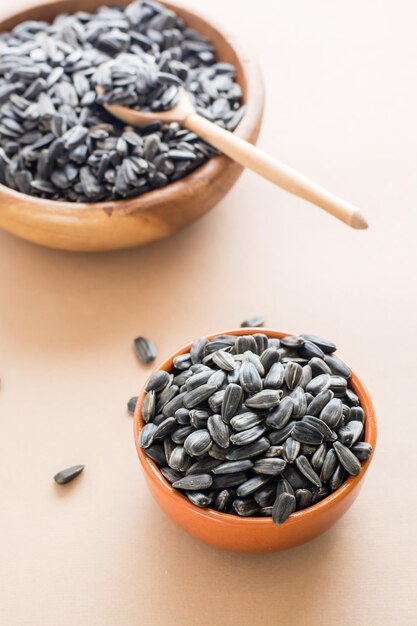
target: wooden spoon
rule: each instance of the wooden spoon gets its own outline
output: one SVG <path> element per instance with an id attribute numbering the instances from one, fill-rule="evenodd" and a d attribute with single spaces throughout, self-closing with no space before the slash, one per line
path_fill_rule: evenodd
<path id="1" fill-rule="evenodd" d="M 105 103 L 103 105 L 109 113 L 126 123 L 133 126 L 141 127 L 157 120 L 167 123 L 177 122 L 189 130 L 195 133 L 207 142 L 238 163 L 254 171 L 287 191 L 316 205 L 355 229 L 366 229 L 368 224 L 361 211 L 353 205 L 338 197 L 290 167 L 273 158 L 255 146 L 245 141 L 196 113 L 187 92 L 182 88 L 177 106 L 169 110 L 161 112 L 145 112 L 120 105 Z M 104 91 L 103 87 L 97 86 L 97 92 L 100 96 Z"/>

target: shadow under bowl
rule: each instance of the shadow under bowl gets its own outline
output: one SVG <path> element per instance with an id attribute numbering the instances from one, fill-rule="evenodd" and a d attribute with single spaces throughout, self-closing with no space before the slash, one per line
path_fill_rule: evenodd
<path id="1" fill-rule="evenodd" d="M 221 200 L 236 182 L 243 168 L 225 156 L 221 155 L 213 158 L 180 180 L 132 199 L 92 203 L 81 203 L 47 200 L 28 196 L 0 184 L 0 227 L 15 235 L 38 244 L 54 248 L 77 251 L 100 251 L 122 249 L 146 244 L 173 234 L 204 215 Z M 219 60 L 233 64 L 237 70 L 237 79 L 242 89 L 246 113 L 233 133 L 245 140 L 255 143 L 259 133 L 263 113 L 264 93 L 262 81 L 256 64 L 248 57 L 235 38 L 196 13 L 170 2 L 163 3 L 183 18 L 186 24 L 207 36 L 213 43 Z M 8 9 L 1 9 L 0 32 L 8 31 L 25 20 L 41 20 L 50 21 L 60 13 L 73 13 L 79 10 L 93 12 L 100 6 L 111 3 L 107 0 L 53 0 L 7 15 Z M 119 0 L 117 4 L 125 6 L 131 0 Z"/>
<path id="2" fill-rule="evenodd" d="M 164 478 L 156 464 L 150 459 L 138 445 L 138 439 L 143 423 L 141 412 L 142 405 L 145 394 L 143 389 L 138 398 L 134 418 L 134 434 L 137 453 L 149 488 L 154 498 L 161 508 L 176 524 L 195 537 L 215 547 L 240 552 L 266 552 L 284 550 L 304 543 L 318 536 L 330 528 L 350 507 L 358 495 L 375 450 L 377 430 L 375 413 L 372 401 L 367 389 L 353 371 L 349 382 L 358 396 L 366 417 L 364 441 L 372 445 L 372 453 L 368 460 L 363 463 L 359 474 L 348 478 L 336 491 L 315 505 L 292 514 L 285 523 L 279 526 L 275 525 L 271 518 L 259 517 L 246 518 L 218 512 L 210 508 L 204 509 L 196 507 Z M 290 333 L 261 328 L 241 328 L 212 334 L 208 338 L 223 334 L 242 335 L 262 332 L 271 338 L 282 338 Z M 174 357 L 189 351 L 193 344 L 189 343 L 170 355 L 157 369 L 172 371 Z"/>

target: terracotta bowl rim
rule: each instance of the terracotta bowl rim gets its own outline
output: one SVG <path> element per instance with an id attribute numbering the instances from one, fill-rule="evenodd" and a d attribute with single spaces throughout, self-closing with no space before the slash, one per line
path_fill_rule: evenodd
<path id="1" fill-rule="evenodd" d="M 134 415 L 134 422 L 133 426 L 136 450 L 142 467 L 149 481 L 158 483 L 160 488 L 164 490 L 169 498 L 174 501 L 185 513 L 226 525 L 258 529 L 270 528 L 273 523 L 271 518 L 257 517 L 241 517 L 216 511 L 210 508 L 200 508 L 194 505 L 183 495 L 172 487 L 170 483 L 163 476 L 155 462 L 150 459 L 138 445 L 138 439 L 140 431 L 144 423 L 141 416 L 141 408 L 145 393 L 145 386 L 151 374 L 158 369 L 171 370 L 173 358 L 188 351 L 192 345 L 192 341 L 176 350 L 163 360 L 157 368 L 156 366 L 147 378 L 139 395 Z M 360 473 L 356 476 L 351 476 L 333 493 L 314 505 L 292 514 L 285 523 L 286 527 L 307 523 L 313 518 L 329 510 L 352 492 L 365 475 L 369 467 L 375 451 L 377 432 L 376 416 L 372 400 L 367 389 L 358 376 L 351 369 L 351 376 L 350 381 L 355 392 L 358 396 L 366 417 L 364 441 L 372 445 L 372 452 L 367 461 L 361 463 L 362 467 Z M 225 335 L 229 334 L 240 335 L 256 333 L 263 333 L 272 338 L 278 338 L 296 334 L 269 328 L 249 327 L 216 332 L 204 335 L 209 339 L 219 335 Z"/>
<path id="2" fill-rule="evenodd" d="M 91 212 L 99 210 L 110 213 L 114 212 L 145 213 L 164 202 L 177 201 L 178 185 L 185 182 L 191 186 L 203 177 L 212 178 L 234 161 L 221 154 L 210 158 L 210 159 L 185 176 L 161 188 L 154 189 L 132 198 L 91 202 L 75 202 L 46 199 L 25 194 L 0 183 L 0 193 L 5 197 L 12 199 L 24 200 L 26 204 L 39 205 L 45 210 L 55 213 L 60 211 L 77 213 L 82 212 Z M 247 139 L 247 135 L 252 131 L 253 125 L 262 121 L 264 109 L 264 86 L 261 72 L 258 63 L 246 51 L 246 46 L 241 44 L 240 39 L 225 29 L 216 21 L 205 15 L 204 11 L 197 10 L 180 2 L 163 0 L 158 1 L 170 8 L 182 10 L 199 19 L 215 30 L 223 40 L 227 42 L 239 59 L 246 84 L 244 103 L 246 110 L 237 127 L 232 132 L 243 139 Z M 44 1 L 16 10 L 7 11 L 0 13 L 0 32 L 2 32 L 2 24 L 23 14 L 43 7 L 52 9 L 55 5 L 73 2 L 70 0 L 42 0 Z M 111 0 L 103 0 L 102 5 L 111 5 Z"/>

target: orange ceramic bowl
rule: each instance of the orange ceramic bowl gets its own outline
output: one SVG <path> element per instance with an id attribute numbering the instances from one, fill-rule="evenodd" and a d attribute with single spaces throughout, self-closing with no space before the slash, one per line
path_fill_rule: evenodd
<path id="1" fill-rule="evenodd" d="M 163 476 L 155 463 L 147 457 L 138 444 L 138 437 L 143 424 L 141 413 L 144 391 L 139 396 L 134 417 L 134 434 L 137 453 L 149 487 L 154 498 L 165 513 L 179 526 L 195 537 L 215 547 L 240 552 L 263 552 L 283 550 L 302 544 L 320 535 L 333 525 L 350 507 L 358 495 L 375 450 L 377 430 L 374 408 L 368 391 L 353 371 L 350 381 L 353 389 L 358 396 L 366 415 L 365 441 L 372 445 L 372 453 L 369 459 L 362 464 L 362 470 L 357 476 L 348 478 L 339 489 L 318 503 L 306 509 L 293 513 L 283 525 L 278 526 L 274 524 L 271 518 L 257 517 L 245 518 L 218 512 L 210 508 L 204 509 L 196 507 L 184 496 L 173 488 Z M 279 338 L 291 334 L 268 329 L 240 328 L 207 336 L 211 338 L 220 334 L 244 335 L 263 331 L 268 337 Z M 190 350 L 191 342 L 170 355 L 158 368 L 171 371 L 175 357 Z"/>

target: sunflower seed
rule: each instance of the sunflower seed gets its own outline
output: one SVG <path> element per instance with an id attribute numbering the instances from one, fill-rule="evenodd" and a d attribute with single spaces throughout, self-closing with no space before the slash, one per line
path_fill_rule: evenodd
<path id="1" fill-rule="evenodd" d="M 235 368 L 235 360 L 231 354 L 223 350 L 218 350 L 213 355 L 213 362 L 221 369 L 225 371 L 233 371 Z"/>
<path id="2" fill-rule="evenodd" d="M 174 415 L 177 410 L 184 407 L 184 403 L 186 395 L 186 392 L 181 392 L 176 395 L 163 406 L 162 412 L 165 417 L 170 417 Z"/>
<path id="3" fill-rule="evenodd" d="M 209 474 L 190 474 L 192 475 L 187 475 L 172 484 L 173 488 L 182 489 L 189 491 L 198 491 L 202 489 L 207 489 L 212 485 L 213 479 Z"/>
<path id="4" fill-rule="evenodd" d="M 242 472 L 253 467 L 253 463 L 247 459 L 248 460 L 234 461 L 230 461 L 222 463 L 216 466 L 212 471 L 213 474 L 228 474 Z"/>
<path id="5" fill-rule="evenodd" d="M 349 419 L 351 421 L 359 421 L 363 423 L 364 425 L 365 421 L 365 415 L 364 410 L 360 407 L 352 406 L 350 410 Z"/>
<path id="6" fill-rule="evenodd" d="M 238 498 L 233 501 L 233 507 L 238 515 L 241 516 L 247 517 L 255 515 L 258 512 L 259 508 L 253 500 L 249 499 Z"/>
<path id="7" fill-rule="evenodd" d="M 296 495 L 292 486 L 288 481 L 287 479 L 283 478 L 279 480 L 277 484 L 276 495 L 277 496 L 283 493 L 288 493 L 294 496 Z"/>
<path id="8" fill-rule="evenodd" d="M 243 483 L 248 480 L 248 474 L 245 472 L 236 472 L 236 473 L 221 475 L 215 475 L 213 479 L 213 488 L 222 490 L 237 486 Z"/>
<path id="9" fill-rule="evenodd" d="M 240 383 L 245 392 L 250 394 L 254 394 L 261 391 L 262 387 L 262 381 L 260 376 L 257 370 L 253 364 L 248 361 L 244 361 L 241 366 L 239 376 Z"/>
<path id="10" fill-rule="evenodd" d="M 293 407 L 292 413 L 292 417 L 297 418 L 303 417 L 305 415 L 307 408 L 307 402 L 306 395 L 302 387 L 298 386 L 291 392 L 290 397 L 292 401 Z"/>
<path id="11" fill-rule="evenodd" d="M 302 422 L 310 424 L 318 430 L 321 434 L 325 441 L 334 441 L 334 436 L 333 432 L 328 426 L 325 422 L 320 419 L 313 416 L 306 415 L 302 418 Z"/>
<path id="12" fill-rule="evenodd" d="M 218 493 L 215 502 L 215 507 L 218 511 L 222 512 L 226 511 L 231 500 L 231 496 L 230 492 L 226 489 L 224 489 Z"/>
<path id="13" fill-rule="evenodd" d="M 158 425 L 156 430 L 154 433 L 154 439 L 162 439 L 171 433 L 175 428 L 177 424 L 175 417 L 169 417 L 164 420 Z"/>
<path id="14" fill-rule="evenodd" d="M 228 449 L 222 448 L 215 443 L 213 443 L 212 447 L 209 449 L 208 454 L 214 459 L 222 461 L 226 460 L 226 456 L 228 451 Z"/>
<path id="15" fill-rule="evenodd" d="M 193 463 L 186 471 L 186 475 L 192 474 L 196 474 L 209 473 L 215 468 L 219 465 L 219 461 L 210 457 L 206 457 Z"/>
<path id="16" fill-rule="evenodd" d="M 283 428 L 275 430 L 268 435 L 270 441 L 273 446 L 283 443 L 292 433 L 296 423 L 295 421 L 289 421 Z"/>
<path id="17" fill-rule="evenodd" d="M 255 316 L 248 318 L 241 323 L 241 327 L 251 327 L 255 328 L 256 327 L 260 327 L 264 326 L 265 322 L 265 320 L 264 316 Z"/>
<path id="18" fill-rule="evenodd" d="M 153 418 L 155 414 L 156 400 L 155 392 L 151 390 L 145 397 L 143 401 L 141 411 L 142 417 L 145 422 L 149 422 Z"/>
<path id="19" fill-rule="evenodd" d="M 173 470 L 185 472 L 189 467 L 191 465 L 190 460 L 188 456 L 184 447 L 179 445 L 173 449 L 168 460 L 168 464 Z"/>
<path id="20" fill-rule="evenodd" d="M 299 385 L 302 376 L 303 370 L 301 366 L 297 363 L 292 361 L 286 364 L 285 370 L 285 374 L 284 378 L 288 388 L 292 390 Z"/>
<path id="21" fill-rule="evenodd" d="M 208 399 L 216 391 L 216 387 L 206 384 L 199 387 L 188 392 L 184 394 L 183 403 L 184 407 L 190 409 L 198 406 Z"/>
<path id="22" fill-rule="evenodd" d="M 320 479 L 323 483 L 327 483 L 334 472 L 337 465 L 337 457 L 335 452 L 332 448 L 327 451 L 322 467 L 320 475 Z"/>
<path id="23" fill-rule="evenodd" d="M 262 487 L 270 480 L 270 476 L 263 476 L 262 475 L 251 478 L 243 483 L 240 484 L 237 488 L 237 495 L 240 497 L 246 497 Z"/>
<path id="24" fill-rule="evenodd" d="M 322 485 L 321 481 L 319 477 L 312 467 L 308 460 L 305 456 L 301 455 L 294 461 L 299 471 L 311 482 L 315 485 L 320 488 Z"/>
<path id="25" fill-rule="evenodd" d="M 331 378 L 329 374 L 322 374 L 315 377 L 307 384 L 306 391 L 315 395 L 319 394 L 321 392 L 330 388 L 331 382 Z"/>
<path id="26" fill-rule="evenodd" d="M 163 442 L 163 446 L 164 452 L 166 458 L 169 459 L 170 456 L 175 446 L 175 444 L 170 437 L 166 437 Z"/>
<path id="27" fill-rule="evenodd" d="M 204 349 L 208 342 L 207 338 L 201 338 L 194 341 L 190 350 L 190 357 L 193 364 L 198 363 L 202 360 L 204 353 Z"/>
<path id="28" fill-rule="evenodd" d="M 326 448 L 325 444 L 321 444 L 316 450 L 313 454 L 311 460 L 311 464 L 313 468 L 316 472 L 320 471 L 323 465 L 326 455 Z"/>
<path id="29" fill-rule="evenodd" d="M 350 378 L 351 374 L 350 370 L 341 359 L 335 355 L 326 355 L 324 359 L 326 364 L 331 371 L 332 374 L 344 377 L 345 378 Z"/>
<path id="30" fill-rule="evenodd" d="M 230 420 L 230 424 L 234 430 L 238 432 L 246 430 L 251 428 L 259 424 L 263 421 L 263 417 L 261 415 L 251 412 L 246 412 L 241 414 L 237 415 Z"/>
<path id="31" fill-rule="evenodd" d="M 279 362 L 272 364 L 265 378 L 264 383 L 265 388 L 278 389 L 281 387 L 284 381 L 284 366 Z"/>
<path id="32" fill-rule="evenodd" d="M 167 386 L 170 382 L 172 378 L 170 374 L 163 370 L 158 370 L 151 375 L 145 388 L 145 391 L 148 392 L 152 391 L 159 392 Z"/>
<path id="33" fill-rule="evenodd" d="M 275 500 L 276 496 L 276 492 L 277 490 L 275 482 L 270 481 L 255 491 L 253 497 L 257 504 L 262 507 L 267 506 L 271 506 Z"/>
<path id="34" fill-rule="evenodd" d="M 281 360 L 280 353 L 276 347 L 268 347 L 262 354 L 260 358 L 262 364 L 266 373 L 268 373 L 273 364 Z"/>
<path id="35" fill-rule="evenodd" d="M 139 437 L 139 444 L 141 448 L 147 448 L 153 444 L 155 433 L 158 427 L 155 424 L 149 423 L 144 425 L 144 426 L 141 430 Z"/>
<path id="36" fill-rule="evenodd" d="M 346 447 L 342 444 L 336 440 L 333 444 L 334 449 L 341 464 L 349 474 L 356 476 L 361 471 L 361 465 L 359 461 L 355 455 Z"/>
<path id="37" fill-rule="evenodd" d="M 133 415 L 134 414 L 138 398 L 137 396 L 130 398 L 127 404 L 127 408 L 129 413 Z"/>
<path id="38" fill-rule="evenodd" d="M 285 460 L 289 463 L 293 463 L 296 459 L 300 451 L 301 443 L 291 437 L 288 437 L 283 444 L 283 456 Z"/>
<path id="39" fill-rule="evenodd" d="M 163 467 L 162 469 L 161 467 L 161 472 L 165 479 L 170 483 L 176 482 L 178 480 L 183 476 L 180 472 L 176 472 L 176 471 L 169 467 Z"/>
<path id="40" fill-rule="evenodd" d="M 272 508 L 272 517 L 275 524 L 279 525 L 285 522 L 291 514 L 295 511 L 296 505 L 296 501 L 295 496 L 289 493 L 284 492 L 279 495 L 276 499 Z"/>
<path id="41" fill-rule="evenodd" d="M 203 454 L 209 450 L 212 445 L 212 440 L 208 431 L 204 429 L 200 429 L 195 431 L 188 436 L 184 443 L 184 447 L 187 453 L 191 456 L 199 456 Z"/>
<path id="42" fill-rule="evenodd" d="M 212 499 L 208 495 L 201 492 L 186 491 L 186 495 L 190 502 L 196 506 L 200 508 L 204 508 L 208 507 L 212 503 Z"/>
<path id="43" fill-rule="evenodd" d="M 134 341 L 134 346 L 136 354 L 139 360 L 144 364 L 148 364 L 153 361 L 156 357 L 156 349 L 153 343 L 149 340 L 144 337 L 138 336 Z"/>
<path id="44" fill-rule="evenodd" d="M 213 415 L 208 418 L 207 427 L 213 441 L 218 445 L 223 448 L 227 448 L 229 445 L 229 430 L 228 426 L 224 423 L 220 415 Z"/>
<path id="45" fill-rule="evenodd" d="M 311 505 L 313 497 L 311 491 L 307 489 L 298 489 L 295 493 L 296 501 L 297 505 L 297 509 L 303 509 L 308 507 Z"/>
<path id="46" fill-rule="evenodd" d="M 254 465 L 253 471 L 260 474 L 264 474 L 274 476 L 279 474 L 285 469 L 286 463 L 285 459 L 275 458 L 264 458 L 256 461 Z"/>
<path id="47" fill-rule="evenodd" d="M 342 465 L 338 465 L 335 470 L 328 483 L 331 490 L 332 491 L 334 491 L 340 487 L 343 482 L 344 478 L 344 471 Z"/>
<path id="48" fill-rule="evenodd" d="M 342 401 L 336 398 L 329 401 L 320 412 L 320 418 L 323 422 L 327 424 L 329 428 L 335 428 L 339 425 L 342 418 L 343 412 L 343 408 Z"/>
<path id="49" fill-rule="evenodd" d="M 58 472 L 54 477 L 55 482 L 61 485 L 65 484 L 71 481 L 75 478 L 82 472 L 86 465 L 77 465 L 65 469 Z"/>
<path id="50" fill-rule="evenodd" d="M 329 354 L 333 353 L 336 349 L 336 345 L 332 342 L 326 339 L 324 339 L 316 335 L 303 333 L 299 336 L 306 341 L 314 344 L 320 348 L 325 354 Z"/>
<path id="51" fill-rule="evenodd" d="M 304 422 L 297 422 L 292 431 L 292 437 L 301 443 L 316 445 L 320 445 L 323 441 L 323 436 L 321 432 L 314 426 L 308 423 Z"/>
<path id="52" fill-rule="evenodd" d="M 266 451 L 265 456 L 269 458 L 275 458 L 275 457 L 279 458 L 283 458 L 283 446 L 272 446 Z"/>
<path id="53" fill-rule="evenodd" d="M 282 429 L 289 421 L 291 417 L 293 410 L 294 405 L 292 400 L 289 396 L 285 396 L 281 401 L 279 405 L 269 413 L 266 419 L 266 424 L 272 428 L 278 429 Z"/>
<path id="54" fill-rule="evenodd" d="M 166 459 L 163 446 L 159 445 L 153 445 L 145 449 L 146 455 L 152 459 L 157 465 L 161 466 L 165 466 L 167 463 L 167 459 Z M 177 468 L 173 467 L 173 469 L 180 469 L 182 468 Z"/>
<path id="55" fill-rule="evenodd" d="M 302 347 L 304 343 L 304 341 L 302 337 L 292 335 L 288 335 L 282 338 L 281 337 L 281 342 L 282 346 L 283 346 L 290 349 L 294 349 L 296 350 Z"/>
<path id="56" fill-rule="evenodd" d="M 242 401 L 243 397 L 243 390 L 239 385 L 230 383 L 226 388 L 223 399 L 221 409 L 221 413 L 223 420 L 227 423 L 229 423 L 231 419 L 236 413 Z"/>
<path id="57" fill-rule="evenodd" d="M 265 431 L 265 427 L 258 425 L 249 429 L 238 432 L 231 435 L 230 438 L 231 443 L 238 446 L 244 446 L 248 445 L 252 443 L 261 437 Z"/>
<path id="58" fill-rule="evenodd" d="M 274 407 L 278 405 L 282 396 L 282 391 L 278 390 L 268 389 L 259 392 L 247 399 L 246 398 L 245 404 L 247 408 L 252 408 L 258 410 L 266 410 Z"/>
<path id="59" fill-rule="evenodd" d="M 184 408 L 180 408 L 175 411 L 174 416 L 178 424 L 185 425 L 189 425 L 190 423 L 190 412 L 189 410 Z"/>
<path id="60" fill-rule="evenodd" d="M 158 400 L 156 404 L 155 412 L 157 413 L 177 395 L 179 390 L 178 386 L 171 384 L 165 388 L 159 393 Z"/>
<path id="61" fill-rule="evenodd" d="M 363 462 L 367 460 L 370 456 L 372 451 L 372 446 L 369 444 L 365 442 L 358 442 L 352 446 L 351 451 L 359 460 Z"/>
<path id="62" fill-rule="evenodd" d="M 249 459 L 259 455 L 265 452 L 270 446 L 270 442 L 265 437 L 261 437 L 261 438 L 248 445 L 234 447 L 227 451 L 226 458 L 231 461 L 238 460 Z"/>

